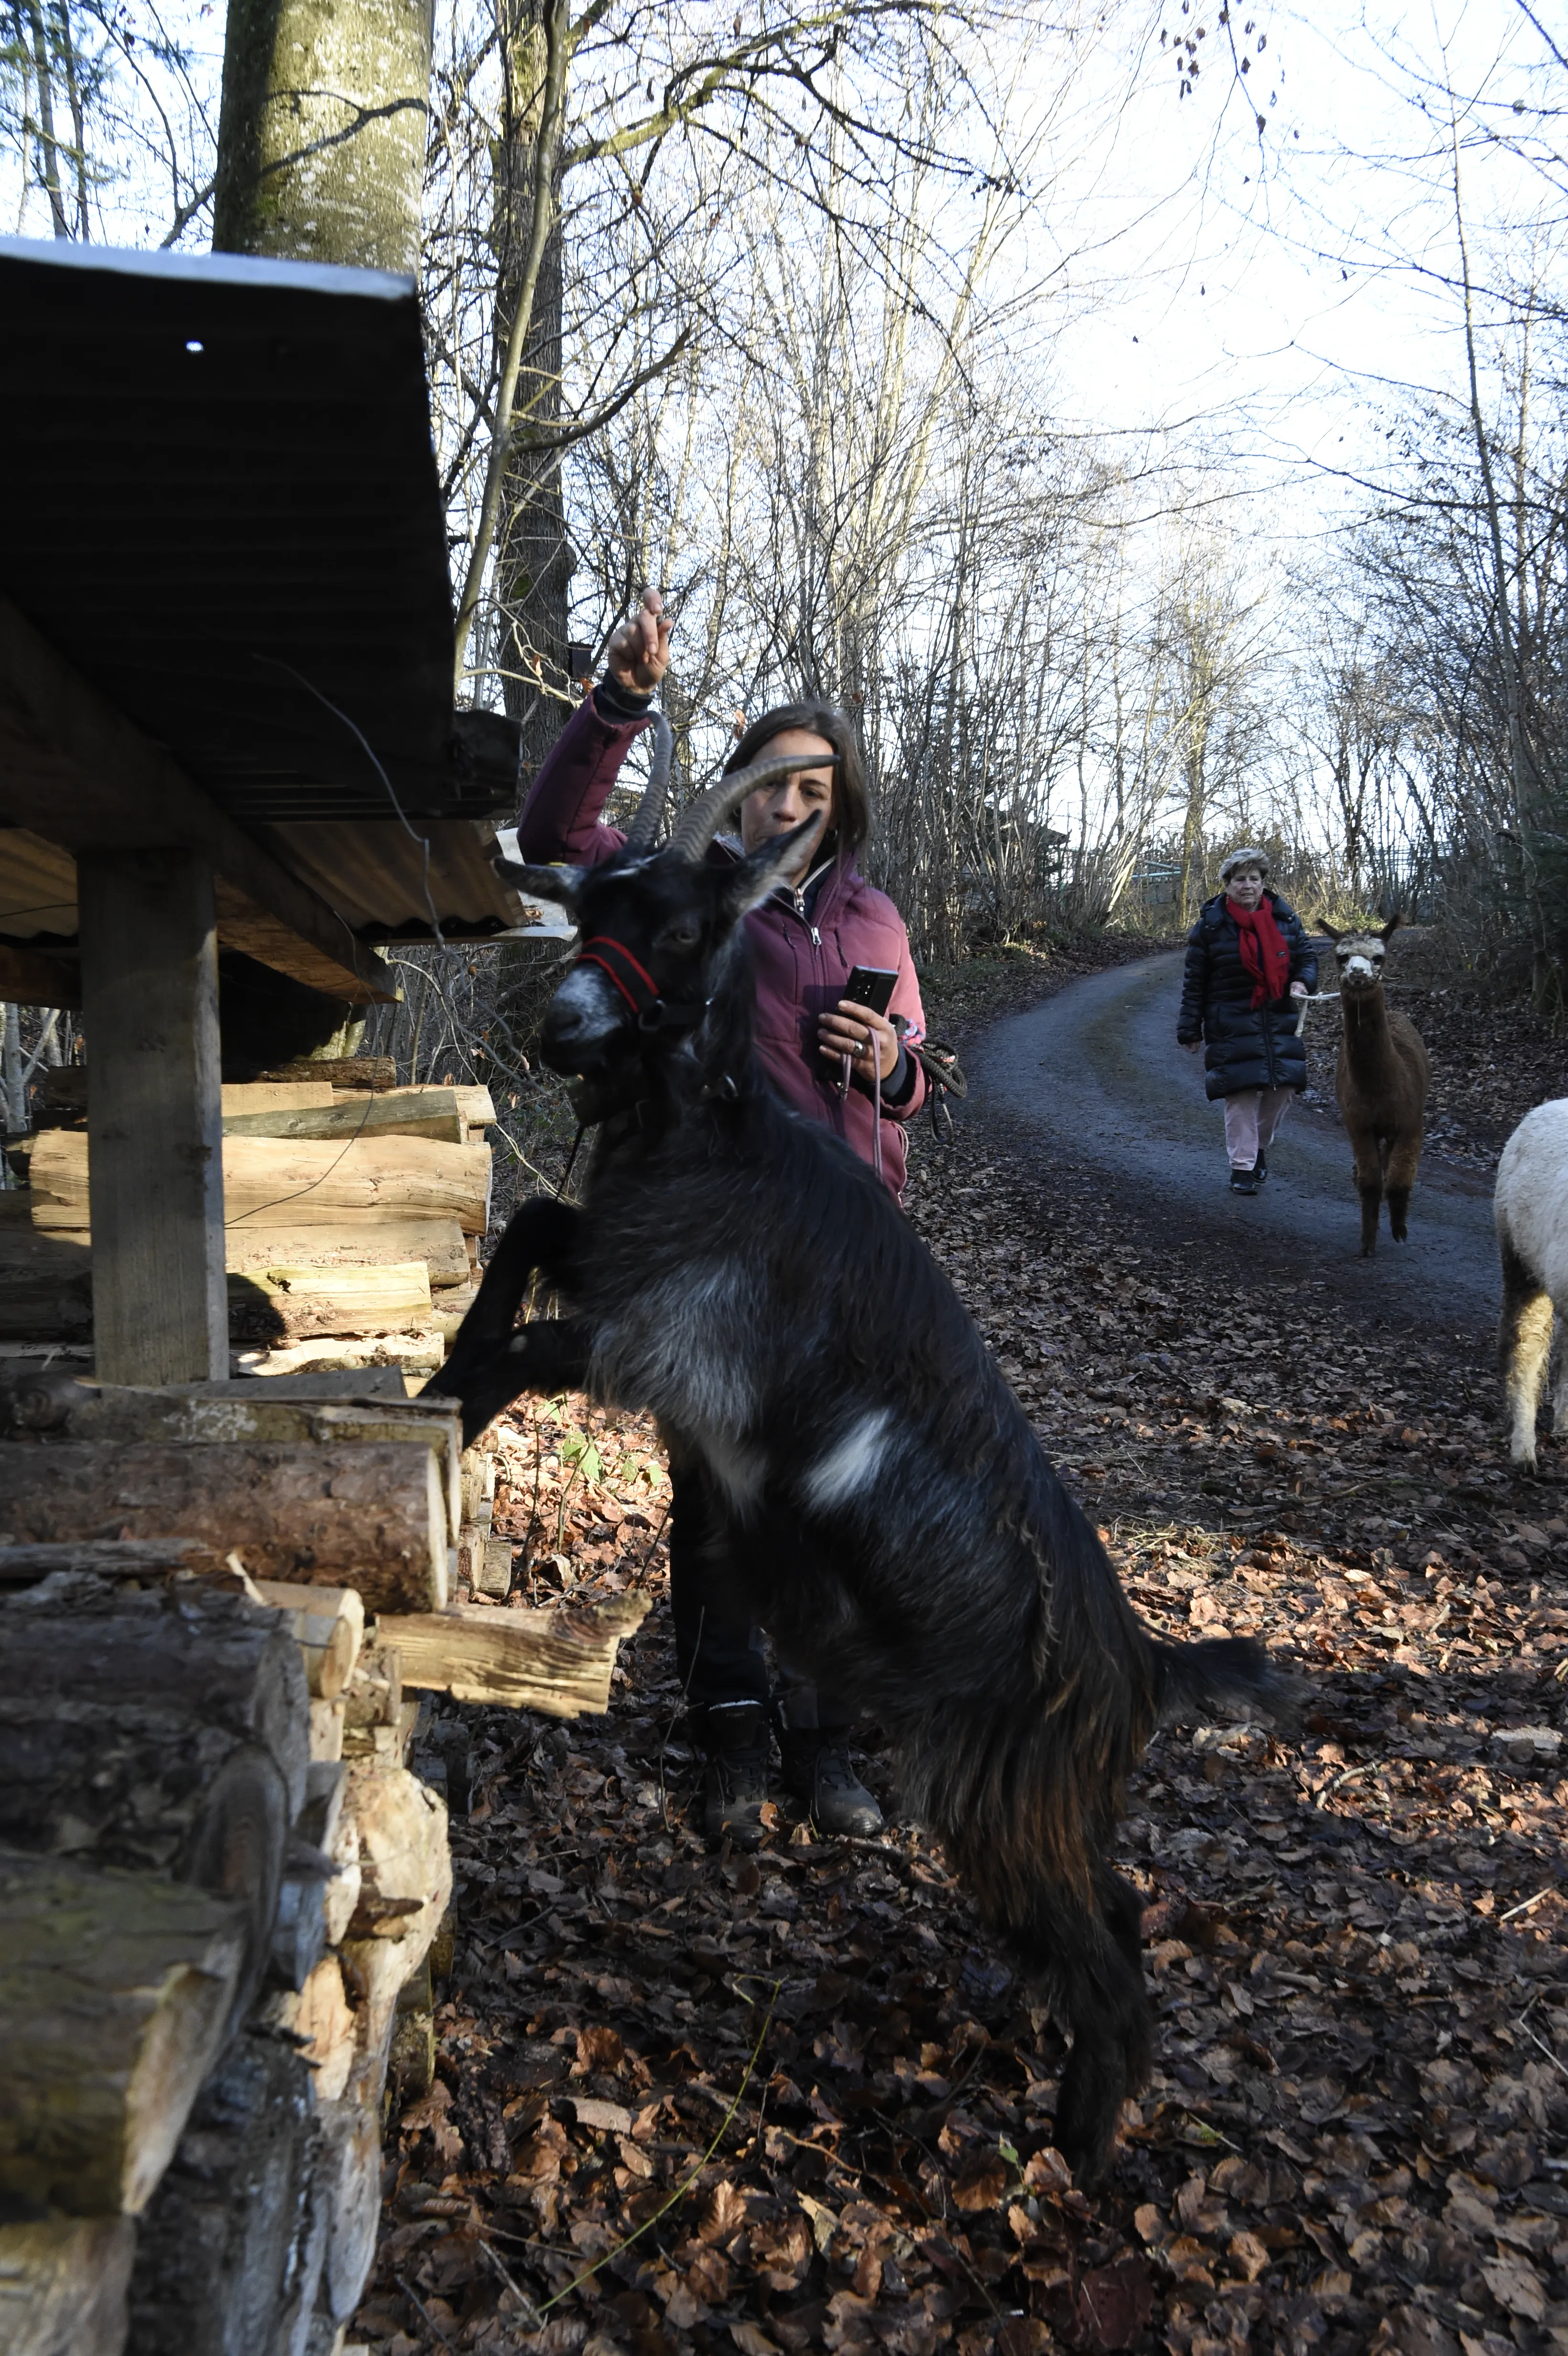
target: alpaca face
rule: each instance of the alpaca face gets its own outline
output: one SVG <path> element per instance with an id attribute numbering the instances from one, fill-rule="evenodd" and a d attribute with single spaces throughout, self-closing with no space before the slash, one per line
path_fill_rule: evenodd
<path id="1" fill-rule="evenodd" d="M 1341 994 L 1352 998 L 1371 993 L 1381 984 L 1387 947 L 1377 933 L 1347 934 L 1334 943 Z"/>

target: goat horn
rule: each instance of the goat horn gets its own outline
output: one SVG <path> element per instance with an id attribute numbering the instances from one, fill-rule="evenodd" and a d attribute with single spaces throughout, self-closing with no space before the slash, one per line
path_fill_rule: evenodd
<path id="1" fill-rule="evenodd" d="M 673 734 L 663 712 L 654 711 L 651 715 L 654 752 L 649 778 L 625 836 L 625 848 L 640 851 L 651 850 L 656 842 L 668 793 L 673 758 Z"/>
<path id="2" fill-rule="evenodd" d="M 832 766 L 837 755 L 816 752 L 773 755 L 731 773 L 684 810 L 672 834 L 669 849 L 693 866 L 700 862 L 724 823 L 752 793 L 774 786 L 797 769 Z"/>

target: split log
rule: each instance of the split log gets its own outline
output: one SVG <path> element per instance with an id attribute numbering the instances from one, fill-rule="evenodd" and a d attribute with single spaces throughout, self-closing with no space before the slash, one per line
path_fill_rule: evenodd
<path id="1" fill-rule="evenodd" d="M 421 1386 L 445 1362 L 446 1344 L 433 1318 L 430 1328 L 401 1333 L 359 1338 L 315 1338 L 273 1347 L 239 1345 L 234 1364 L 246 1374 L 269 1381 L 331 1370 L 357 1370 L 394 1367 L 408 1380 Z"/>
<path id="2" fill-rule="evenodd" d="M 127 2330 L 126 2293 L 134 2253 L 136 2228 L 129 2218 L 49 2218 L 34 2222 L 0 2225 L 0 2345 L 9 2356 L 121 2356 Z"/>
<path id="3" fill-rule="evenodd" d="M 0 2188 L 13 2195 L 82 2215 L 140 2214 L 167 2165 L 225 2030 L 245 1950 L 246 1929 L 240 1908 L 157 1877 L 93 1869 L 58 1858 L 0 1851 L 0 2012 L 5 2022 L 6 2066 L 0 2079 Z"/>
<path id="4" fill-rule="evenodd" d="M 258 1076 L 262 1085 L 282 1082 L 326 1080 L 336 1088 L 389 1090 L 397 1085 L 396 1063 L 392 1057 L 366 1056 L 347 1058 L 298 1058 Z"/>
<path id="5" fill-rule="evenodd" d="M 492 1155 L 485 1144 L 448 1144 L 423 1138 L 336 1142 L 230 1137 L 223 1144 L 224 1205 L 227 1226 L 292 1227 L 342 1224 L 347 1216 L 371 1221 L 455 1218 L 465 1231 L 483 1235 L 487 1225 Z M 40 1133 L 31 1157 L 32 1216 L 35 1228 L 45 1232 L 89 1229 L 87 1138 L 85 1132 L 62 1130 Z"/>
<path id="6" fill-rule="evenodd" d="M 341 1693 L 353 1675 L 364 1637 L 364 1605 L 357 1590 L 270 1580 L 257 1581 L 257 1591 L 263 1602 L 286 1613 L 290 1631 L 300 1649 L 310 1693 L 314 1698 L 330 1699 Z"/>
<path id="7" fill-rule="evenodd" d="M 226 1231 L 226 1266 L 230 1275 L 243 1275 L 275 1265 L 307 1266 L 316 1269 L 382 1267 L 418 1262 L 425 1265 L 432 1288 L 467 1287 L 472 1272 L 464 1235 L 455 1217 L 351 1220 L 339 1214 L 336 1220 L 317 1226 L 297 1225 L 231 1227 Z"/>
<path id="8" fill-rule="evenodd" d="M 334 1100 L 334 1087 L 330 1080 L 271 1082 L 221 1085 L 221 1111 L 225 1121 L 251 1116 L 296 1112 L 330 1107 Z"/>
<path id="9" fill-rule="evenodd" d="M 451 1088 L 461 1115 L 471 1130 L 495 1125 L 496 1114 L 490 1088 L 481 1084 L 457 1084 Z M 421 1087 L 405 1087 L 387 1091 L 387 1100 L 395 1102 L 400 1099 L 410 1101 L 431 1091 Z M 347 1100 L 352 1092 L 340 1089 L 339 1098 Z"/>
<path id="10" fill-rule="evenodd" d="M 525 1708 L 561 1719 L 604 1712 L 609 1707 L 610 1680 L 618 1644 L 639 1625 L 649 1607 L 646 1596 L 632 1592 L 591 1608 L 569 1608 L 550 1612 L 521 1612 L 474 1606 L 425 1614 L 383 1614 L 378 1620 L 378 1634 L 398 1647 L 405 1685 L 452 1694 L 455 1699 Z"/>
<path id="11" fill-rule="evenodd" d="M 379 2101 L 325 2100 L 321 2105 L 316 2188 L 325 2213 L 325 2263 L 317 2294 L 318 2310 L 331 2329 L 321 2336 L 325 2347 L 337 2346 L 336 2334 L 349 2323 L 360 2301 L 373 2263 L 380 2221 L 382 2162 Z"/>
<path id="12" fill-rule="evenodd" d="M 345 1981 L 362 2013 L 361 2047 L 386 2055 L 399 1993 L 427 1954 L 451 1899 L 452 1869 L 446 1808 L 435 1794 L 405 1769 L 367 1760 L 350 1763 L 347 1803 L 358 1832 L 361 1886 L 358 1904 L 339 1951 Z"/>
<path id="13" fill-rule="evenodd" d="M 303 2343 L 321 2277 L 326 2222 L 313 2220 L 311 2189 L 320 2138 L 310 2072 L 297 2052 L 268 2035 L 241 2036 L 201 2092 L 185 2135 L 142 2222 L 129 2294 L 131 2326 L 125 2356 L 253 2356 Z"/>
<path id="14" fill-rule="evenodd" d="M 304 1983 L 289 2024 L 294 2035 L 304 2040 L 299 2051 L 314 2070 L 315 2093 L 320 2103 L 336 2102 L 343 2094 L 354 2059 L 356 2040 L 356 2016 L 345 1995 L 341 1968 L 336 1954 L 324 1955 Z"/>
<path id="15" fill-rule="evenodd" d="M 367 1267 L 339 1267 L 325 1270 L 305 1265 L 272 1265 L 228 1279 L 229 1332 L 231 1339 L 279 1343 L 323 1334 L 358 1335 L 404 1330 L 431 1322 L 432 1298 L 428 1271 L 421 1261 Z"/>
<path id="16" fill-rule="evenodd" d="M 411 1443 L 308 1446 L 73 1442 L 0 1446 L 0 1540 L 14 1546 L 99 1537 L 188 1537 L 240 1551 L 251 1576 L 358 1587 L 368 1608 L 440 1608 L 445 1600 L 448 1563 L 448 1505 L 439 1465 L 431 1448 Z"/>
<path id="17" fill-rule="evenodd" d="M 222 1130 L 226 1139 L 233 1137 L 347 1141 L 393 1136 L 424 1137 L 456 1144 L 467 1142 L 467 1126 L 454 1088 L 402 1089 L 382 1094 L 356 1094 L 335 1103 L 329 1090 L 325 1103 L 307 1108 L 238 1112 L 230 1117 L 226 1105 Z"/>

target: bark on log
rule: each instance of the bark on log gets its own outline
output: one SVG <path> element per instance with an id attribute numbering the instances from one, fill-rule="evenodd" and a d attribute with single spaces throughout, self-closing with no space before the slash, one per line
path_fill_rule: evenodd
<path id="1" fill-rule="evenodd" d="M 166 2167 L 225 2031 L 245 1950 L 246 1928 L 240 1908 L 154 1876 L 91 1869 L 65 1860 L 0 1850 L 0 2015 L 5 2022 L 6 2066 L 0 2079 L 0 2190 L 79 2215 L 140 2214 Z"/>
<path id="2" fill-rule="evenodd" d="M 227 1568 L 212 1548 L 194 1540 L 171 1539 L 145 1541 L 85 1541 L 38 1545 L 0 1546 L 0 1587 L 35 1585 L 58 1573 L 79 1573 L 121 1580 L 152 1580 L 161 1584 L 172 1576 L 222 1573 Z"/>
<path id="3" fill-rule="evenodd" d="M 325 1105 L 229 1113 L 225 1107 L 223 1137 L 347 1141 L 391 1137 L 423 1137 L 459 1145 L 467 1142 L 467 1127 L 455 1089 L 434 1087 L 353 1096 L 335 1104 L 329 1093 Z"/>
<path id="4" fill-rule="evenodd" d="M 406 1686 L 450 1693 L 457 1699 L 529 1708 L 561 1719 L 604 1712 L 609 1705 L 610 1680 L 618 1644 L 639 1625 L 649 1607 L 645 1595 L 627 1594 L 593 1608 L 529 1613 L 475 1606 L 430 1614 L 382 1614 L 378 1621 L 379 1636 L 398 1648 Z"/>
<path id="5" fill-rule="evenodd" d="M 136 2226 L 126 2217 L 83 2219 L 53 2217 L 34 2222 L 0 2225 L 0 2347 L 10 2356 L 121 2356 L 127 2329 L 126 2294 L 135 2246 Z"/>
<path id="6" fill-rule="evenodd" d="M 314 2219 L 310 2188 L 319 2133 L 310 2072 L 296 2051 L 270 2037 L 256 2034 L 240 2037 L 202 2091 L 183 2138 L 142 2223 L 130 2289 L 130 2356 L 267 2356 L 304 2337 L 303 2319 L 314 2308 L 324 2254 L 325 2218 Z"/>
<path id="7" fill-rule="evenodd" d="M 334 1088 L 390 1090 L 396 1084 L 396 1063 L 392 1057 L 366 1056 L 344 1058 L 300 1058 L 261 1074 L 261 1084 L 325 1079 Z"/>
<path id="8" fill-rule="evenodd" d="M 31 1852 L 69 1854 L 85 1863 L 160 1873 L 240 1903 L 247 1926 L 245 1953 L 234 1999 L 238 2014 L 252 1997 L 269 1961 L 288 1832 L 307 1794 L 309 1707 L 298 1649 L 275 1612 L 191 1580 L 166 1590 L 134 1592 L 92 1577 L 64 1575 L 0 1601 L 0 1840 Z"/>
<path id="9" fill-rule="evenodd" d="M 360 1335 L 404 1330 L 431 1322 L 432 1296 L 427 1269 L 419 1261 L 373 1267 L 320 1269 L 305 1265 L 277 1264 L 227 1279 L 230 1338 L 277 1344 L 318 1335 Z"/>
<path id="10" fill-rule="evenodd" d="M 314 1698 L 331 1699 L 343 1691 L 353 1674 L 364 1638 L 364 1605 L 357 1590 L 310 1586 L 293 1582 L 264 1580 L 257 1583 L 257 1590 L 263 1602 L 286 1613 L 290 1631 L 300 1649 L 309 1690 Z"/>
<path id="11" fill-rule="evenodd" d="M 14 1545 L 110 1537 L 194 1537 L 218 1549 L 236 1547 L 251 1576 L 357 1587 L 368 1608 L 441 1609 L 446 1594 L 449 1510 L 440 1469 L 431 1448 L 412 1443 L 309 1446 L 68 1442 L 0 1447 L 0 1542 Z"/>
<path id="12" fill-rule="evenodd" d="M 218 1391 L 100 1387 L 67 1377 L 44 1375 L 18 1387 L 11 1395 L 13 1415 L 27 1430 L 58 1432 L 61 1438 L 123 1443 L 320 1445 L 333 1443 L 425 1445 L 434 1450 L 443 1466 L 451 1535 L 455 1539 L 459 1525 L 463 1455 L 458 1412 L 438 1398 L 411 1400 L 404 1394 L 380 1401 L 295 1398 L 284 1382 L 237 1382 Z"/>
<path id="13" fill-rule="evenodd" d="M 455 1218 L 465 1231 L 483 1235 L 487 1223 L 492 1160 L 488 1146 L 449 1144 L 417 1137 L 349 1143 L 231 1137 L 224 1141 L 222 1154 L 225 1217 L 230 1231 L 240 1223 L 252 1229 L 342 1225 L 347 1216 L 373 1222 Z M 31 1156 L 32 1222 L 40 1232 L 90 1230 L 87 1140 L 83 1132 L 61 1130 L 40 1133 Z"/>

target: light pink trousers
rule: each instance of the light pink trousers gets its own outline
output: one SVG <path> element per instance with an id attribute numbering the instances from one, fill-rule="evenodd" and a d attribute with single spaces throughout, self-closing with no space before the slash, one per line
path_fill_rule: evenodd
<path id="1" fill-rule="evenodd" d="M 1296 1091 L 1288 1087 L 1262 1090 L 1248 1090 L 1227 1096 L 1223 1100 L 1226 1145 L 1232 1168 L 1253 1170 L 1261 1151 L 1265 1151 L 1278 1131 L 1287 1106 Z"/>

